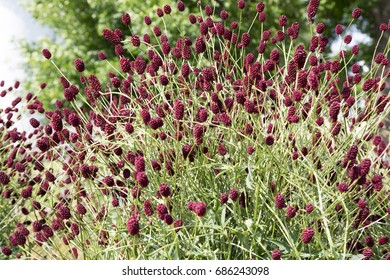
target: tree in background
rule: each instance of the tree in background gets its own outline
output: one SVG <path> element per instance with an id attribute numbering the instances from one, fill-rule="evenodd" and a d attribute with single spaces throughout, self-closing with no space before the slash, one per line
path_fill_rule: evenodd
<path id="1" fill-rule="evenodd" d="M 24 6 L 38 22 L 51 28 L 56 36 L 52 39 L 45 39 L 35 43 L 21 42 L 22 51 L 25 55 L 28 75 L 27 90 L 36 90 L 42 82 L 48 82 L 47 86 L 41 99 L 44 103 L 46 108 L 52 108 L 56 99 L 62 99 L 62 89 L 59 79 L 59 73 L 52 70 L 52 65 L 42 62 L 41 50 L 46 47 L 50 49 L 56 62 L 69 80 L 75 83 L 78 77 L 73 65 L 74 59 L 81 57 L 85 62 L 88 73 L 106 73 L 111 64 L 97 60 L 98 51 L 103 51 L 107 56 L 107 60 L 116 65 L 119 63 L 111 44 L 101 36 L 101 31 L 108 26 L 115 26 L 123 31 L 125 36 L 131 35 L 121 21 L 121 15 L 127 11 L 131 16 L 131 33 L 139 35 L 146 33 L 152 35 L 152 27 L 159 24 L 162 19 L 156 16 L 156 9 L 168 3 L 173 4 L 177 1 L 157 0 L 146 0 L 141 3 L 132 0 L 110 1 L 99 1 L 77 0 L 61 1 L 35 0 L 23 2 Z M 386 0 L 365 1 L 361 0 L 356 1 L 350 0 L 338 1 L 322 0 L 319 13 L 322 18 L 327 18 L 325 31 L 331 42 L 337 38 L 334 32 L 334 26 L 339 23 L 343 24 L 349 22 L 352 9 L 359 6 L 363 11 L 362 19 L 364 22 L 363 27 L 360 31 L 376 41 L 380 36 L 379 24 L 383 22 L 387 23 L 390 12 L 390 2 Z M 283 14 L 287 16 L 289 23 L 296 21 L 300 23 L 301 29 L 301 39 L 310 40 L 311 34 L 308 29 L 309 25 L 304 23 L 306 19 L 304 17 L 307 1 L 299 0 L 265 0 L 267 22 L 273 22 L 274 26 L 266 27 L 274 31 L 277 31 L 279 16 Z M 259 1 L 247 0 L 246 5 L 250 9 L 228 9 L 233 5 L 237 5 L 236 1 L 228 1 L 224 4 L 224 8 L 229 11 L 231 19 L 248 18 L 241 30 L 241 33 L 251 25 L 255 15 L 249 13 Z M 180 29 L 185 29 L 187 34 L 191 29 L 195 32 L 197 25 L 192 25 L 186 20 L 180 20 L 171 17 L 165 25 L 168 36 L 180 37 Z M 180 13 L 184 17 L 191 13 L 198 11 L 197 0 L 185 1 L 186 7 L 186 13 Z M 360 58 L 364 60 L 371 59 L 363 56 L 372 52 L 375 46 L 360 43 Z M 150 16 L 153 20 L 149 30 L 141 29 L 144 16 Z M 219 12 L 222 3 L 227 1 L 218 0 L 216 1 L 202 1 L 203 6 L 207 2 Z M 387 31 L 382 39 L 378 49 L 384 48 L 389 36 Z M 175 22 L 188 22 L 186 26 L 177 26 Z M 256 40 L 253 40 L 252 50 L 256 51 Z M 341 22 L 337 22 L 341 18 L 345 18 Z"/>

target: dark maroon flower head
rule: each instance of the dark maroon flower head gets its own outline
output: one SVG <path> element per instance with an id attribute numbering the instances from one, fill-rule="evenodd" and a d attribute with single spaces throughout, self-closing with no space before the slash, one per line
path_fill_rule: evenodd
<path id="1" fill-rule="evenodd" d="M 174 118 L 178 120 L 182 120 L 184 116 L 184 103 L 182 101 L 178 100 L 177 99 L 174 103 Z"/>
<path id="2" fill-rule="evenodd" d="M 131 18 L 129 14 L 128 13 L 124 13 L 122 16 L 122 23 L 127 26 L 131 24 Z"/>
<path id="3" fill-rule="evenodd" d="M 143 206 L 144 212 L 146 216 L 152 216 L 154 212 L 153 207 L 150 201 L 149 200 L 145 200 Z"/>
<path id="4" fill-rule="evenodd" d="M 330 105 L 329 112 L 329 116 L 332 121 L 332 122 L 336 122 L 338 117 L 339 111 L 340 113 L 340 107 L 341 109 L 340 103 L 336 101 L 335 101 Z"/>
<path id="5" fill-rule="evenodd" d="M 256 11 L 259 13 L 263 12 L 264 8 L 265 7 L 264 2 L 259 2 L 256 6 Z"/>
<path id="6" fill-rule="evenodd" d="M 42 52 L 43 56 L 47 59 L 50 59 L 51 58 L 51 54 L 49 50 L 47 49 L 43 49 Z"/>
<path id="7" fill-rule="evenodd" d="M 137 235 L 139 233 L 140 227 L 138 219 L 134 217 L 130 217 L 127 221 L 126 225 L 128 232 L 132 235 Z"/>
<path id="8" fill-rule="evenodd" d="M 322 34 L 324 32 L 325 28 L 325 24 L 321 22 L 319 22 L 316 27 L 316 31 L 318 34 Z"/>
<path id="9" fill-rule="evenodd" d="M 61 219 L 53 219 L 51 225 L 52 229 L 55 231 L 61 230 L 65 228 L 64 227 L 63 223 Z"/>
<path id="10" fill-rule="evenodd" d="M 76 260 L 78 257 L 78 251 L 76 247 L 73 247 L 71 250 L 74 257 Z"/>
<path id="11" fill-rule="evenodd" d="M 131 38 L 131 42 L 133 46 L 138 47 L 139 47 L 141 42 L 139 36 L 135 35 L 134 34 Z"/>
<path id="12" fill-rule="evenodd" d="M 149 120 L 149 125 L 152 129 L 156 130 L 161 127 L 163 126 L 163 120 L 159 117 L 155 117 L 157 118 L 151 118 L 150 122 Z"/>
<path id="13" fill-rule="evenodd" d="M 313 205 L 312 204 L 308 204 L 305 206 L 305 210 L 307 214 L 310 214 L 314 209 Z"/>
<path id="14" fill-rule="evenodd" d="M 27 237 L 30 233 L 28 229 L 22 224 L 20 224 L 16 227 L 18 227 L 18 231 L 24 236 Z"/>
<path id="15" fill-rule="evenodd" d="M 102 181 L 105 185 L 109 187 L 113 187 L 115 183 L 114 179 L 110 176 L 105 176 L 107 177 L 104 177 Z"/>
<path id="16" fill-rule="evenodd" d="M 224 146 L 226 145 L 220 144 L 218 146 L 218 151 L 219 155 L 223 156 L 226 155 L 227 151 L 226 147 Z"/>
<path id="17" fill-rule="evenodd" d="M 79 203 L 78 203 L 76 207 L 76 210 L 79 214 L 84 215 L 85 215 L 87 211 L 83 204 Z"/>
<path id="18" fill-rule="evenodd" d="M 206 5 L 204 9 L 207 16 L 211 16 L 213 14 L 213 10 L 210 5 Z"/>
<path id="19" fill-rule="evenodd" d="M 159 80 L 160 80 L 160 84 L 164 86 L 168 85 L 169 83 L 168 77 L 164 75 L 160 75 Z"/>
<path id="20" fill-rule="evenodd" d="M 375 245 L 375 241 L 372 237 L 368 235 L 368 237 L 367 235 L 364 239 L 364 241 L 368 247 L 373 247 Z"/>
<path id="21" fill-rule="evenodd" d="M 291 219 L 295 217 L 296 213 L 296 207 L 292 206 L 288 206 L 286 210 L 286 216 Z"/>
<path id="22" fill-rule="evenodd" d="M 142 187 L 147 187 L 149 183 L 148 177 L 147 176 L 145 172 L 137 172 L 136 181 L 137 179 L 138 184 Z"/>
<path id="23" fill-rule="evenodd" d="M 337 24 L 335 28 L 335 32 L 338 36 L 339 35 L 343 32 L 343 28 L 342 25 L 338 24 Z"/>
<path id="24" fill-rule="evenodd" d="M 353 55 L 357 55 L 359 52 L 359 46 L 358 45 L 354 45 L 351 50 L 351 52 Z"/>
<path id="25" fill-rule="evenodd" d="M 223 204 L 227 203 L 228 199 L 228 195 L 225 193 L 221 193 L 220 196 L 220 203 Z"/>
<path id="26" fill-rule="evenodd" d="M 85 66 L 83 60 L 79 58 L 78 58 L 74 60 L 74 64 L 75 68 L 78 72 L 83 72 L 85 70 Z"/>
<path id="27" fill-rule="evenodd" d="M 369 173 L 371 165 L 371 160 L 369 159 L 363 159 L 360 164 L 359 166 L 360 168 L 360 175 L 363 176 L 367 175 Z"/>
<path id="28" fill-rule="evenodd" d="M 303 45 L 301 44 L 300 46 L 299 44 L 295 50 L 294 55 L 294 61 L 298 67 L 298 69 L 301 69 L 304 65 L 307 55 L 307 54 L 305 50 Z"/>
<path id="29" fill-rule="evenodd" d="M 75 113 L 71 113 L 68 118 L 69 122 L 69 125 L 70 123 L 73 127 L 77 127 L 80 126 L 82 122 L 81 121 L 80 117 L 76 114 Z"/>
<path id="30" fill-rule="evenodd" d="M 169 5 L 164 5 L 163 8 L 165 14 L 170 14 L 172 10 L 171 11 L 171 6 Z"/>
<path id="31" fill-rule="evenodd" d="M 379 27 L 380 31 L 382 31 L 382 32 L 387 30 L 390 29 L 390 24 L 382 23 L 381 23 Z"/>
<path id="32" fill-rule="evenodd" d="M 362 12 L 360 8 L 355 8 L 352 12 L 352 16 L 355 20 L 356 19 L 360 17 Z"/>
<path id="33" fill-rule="evenodd" d="M 121 57 L 120 60 L 120 66 L 121 70 L 125 73 L 129 73 L 131 70 L 131 66 L 130 62 L 127 58 L 123 57 Z"/>
<path id="34" fill-rule="evenodd" d="M 166 206 L 163 204 L 158 204 L 157 207 L 157 212 L 158 216 L 162 221 L 167 213 L 168 215 L 168 210 Z"/>
<path id="35" fill-rule="evenodd" d="M 2 253 L 6 256 L 10 256 L 12 254 L 12 250 L 7 246 L 2 246 L 1 249 Z"/>
<path id="36" fill-rule="evenodd" d="M 371 248 L 365 248 L 362 252 L 362 253 L 365 258 L 363 259 L 367 260 L 371 259 L 372 255 L 373 257 L 373 252 Z"/>
<path id="37" fill-rule="evenodd" d="M 243 9 L 245 8 L 245 1 L 243 0 L 239 0 L 237 4 L 237 7 L 242 10 Z"/>
<path id="38" fill-rule="evenodd" d="M 314 235 L 315 232 L 313 228 L 306 228 L 302 233 L 301 237 L 301 241 L 305 244 L 309 243 L 312 239 Z"/>
<path id="39" fill-rule="evenodd" d="M 40 124 L 40 123 L 37 119 L 33 118 L 32 117 L 29 121 L 32 127 L 34 128 L 38 128 Z"/>
<path id="40" fill-rule="evenodd" d="M 222 10 L 220 14 L 221 19 L 223 20 L 227 20 L 229 16 L 228 12 L 224 10 Z"/>
<path id="41" fill-rule="evenodd" d="M 241 42 L 243 47 L 247 47 L 250 43 L 250 34 L 248 33 L 243 33 L 241 38 Z"/>
<path id="42" fill-rule="evenodd" d="M 145 109 L 142 109 L 140 115 L 141 113 L 141 117 L 143 121 L 145 124 L 149 123 L 149 122 L 151 118 L 149 111 L 147 108 L 143 108 Z"/>
<path id="43" fill-rule="evenodd" d="M 61 131 L 63 129 L 62 116 L 58 113 L 54 113 L 51 118 L 51 124 L 52 128 L 56 131 Z"/>
<path id="44" fill-rule="evenodd" d="M 348 189 L 348 184 L 344 182 L 339 184 L 338 183 L 337 189 L 341 192 L 346 192 Z"/>
<path id="45" fill-rule="evenodd" d="M 166 214 L 164 217 L 164 221 L 167 225 L 171 225 L 173 223 L 173 219 L 171 215 L 170 214 Z"/>
<path id="46" fill-rule="evenodd" d="M 194 202 L 193 207 L 192 206 L 193 210 L 193 211 L 197 216 L 201 217 L 205 215 L 206 214 L 207 206 L 205 202 Z"/>
<path id="47" fill-rule="evenodd" d="M 158 17 L 163 17 L 164 16 L 164 12 L 161 8 L 157 8 L 156 13 Z"/>
<path id="48" fill-rule="evenodd" d="M 310 0 L 307 9 L 307 17 L 310 22 L 313 22 L 318 10 L 320 2 L 320 0 Z"/>
<path id="49" fill-rule="evenodd" d="M 195 43 L 194 48 L 196 53 L 198 54 L 202 53 L 206 51 L 206 45 L 203 37 L 197 37 Z"/>
<path id="50" fill-rule="evenodd" d="M 170 196 L 171 194 L 170 187 L 165 183 L 163 183 L 159 185 L 159 189 L 158 190 L 161 196 L 166 197 Z"/>
<path id="51" fill-rule="evenodd" d="M 113 45 L 120 44 L 120 37 L 113 31 L 109 29 L 103 29 L 102 32 L 103 37 L 109 42 L 113 44 Z"/>
<path id="52" fill-rule="evenodd" d="M 248 146 L 247 151 L 248 155 L 250 155 L 254 153 L 255 149 L 253 146 Z"/>
<path id="53" fill-rule="evenodd" d="M 32 195 L 32 187 L 31 185 L 26 188 L 21 190 L 21 193 L 20 193 L 22 197 L 26 199 L 31 197 Z"/>
<path id="54" fill-rule="evenodd" d="M 259 12 L 258 20 L 261 22 L 264 22 L 266 19 L 266 14 L 263 12 Z"/>
<path id="55" fill-rule="evenodd" d="M 71 101 L 75 99 L 79 91 L 79 89 L 74 85 L 70 85 L 69 87 L 64 89 L 64 96 L 67 101 Z"/>
<path id="56" fill-rule="evenodd" d="M 175 221 L 174 220 L 173 224 L 175 231 L 178 232 L 181 228 L 183 225 L 183 221 L 180 219 Z"/>
<path id="57" fill-rule="evenodd" d="M 39 138 L 36 143 L 36 146 L 43 152 L 44 152 L 50 149 L 50 141 L 48 137 L 44 136 L 44 137 Z"/>
<path id="58" fill-rule="evenodd" d="M 272 251 L 271 254 L 273 260 L 280 260 L 281 258 L 281 251 L 277 249 L 276 249 Z"/>
<path id="59" fill-rule="evenodd" d="M 5 172 L 1 171 L 0 172 L 0 184 L 2 185 L 6 185 L 10 182 L 10 178 L 9 177 Z"/>
<path id="60" fill-rule="evenodd" d="M 367 204 L 366 201 L 359 198 L 357 205 L 360 209 L 362 209 L 366 208 Z"/>
<path id="61" fill-rule="evenodd" d="M 376 174 L 371 178 L 371 182 L 375 190 L 380 191 L 383 187 L 383 181 L 382 183 L 383 176 L 380 174 Z"/>
<path id="62" fill-rule="evenodd" d="M 177 9 L 180 11 L 184 11 L 185 7 L 184 2 L 182 1 L 178 1 L 177 4 Z"/>
<path id="63" fill-rule="evenodd" d="M 41 230 L 43 234 L 46 237 L 44 238 L 49 238 L 53 236 L 54 236 L 54 235 L 53 231 L 51 227 L 47 225 L 43 225 L 42 228 L 42 230 Z"/>
<path id="64" fill-rule="evenodd" d="M 149 16 L 145 16 L 144 19 L 144 21 L 146 25 L 150 25 L 152 22 L 151 18 Z"/>
<path id="65" fill-rule="evenodd" d="M 279 193 L 275 195 L 274 200 L 274 201 L 276 208 L 281 209 L 286 207 L 285 200 L 283 194 Z"/>
<path id="66" fill-rule="evenodd" d="M 229 196 L 232 201 L 236 201 L 238 199 L 239 195 L 239 193 L 237 189 L 236 188 L 232 188 L 229 192 Z"/>
<path id="67" fill-rule="evenodd" d="M 384 245 L 388 243 L 389 243 L 389 237 L 385 236 L 381 236 L 378 240 L 378 244 L 380 245 Z"/>
<path id="68" fill-rule="evenodd" d="M 133 123 L 128 122 L 125 124 L 125 128 L 126 132 L 128 132 L 130 134 L 134 132 L 134 128 L 132 124 Z"/>
<path id="69" fill-rule="evenodd" d="M 195 24 L 196 23 L 196 19 L 195 15 L 191 14 L 189 16 L 189 20 L 191 24 Z"/>
<path id="70" fill-rule="evenodd" d="M 65 220 L 70 218 L 71 216 L 71 214 L 70 209 L 63 205 L 60 205 L 57 210 L 57 216 L 62 219 Z"/>
<path id="71" fill-rule="evenodd" d="M 265 142 L 268 146 L 272 146 L 274 143 L 274 137 L 271 135 L 269 135 L 265 138 Z"/>
<path id="72" fill-rule="evenodd" d="M 71 227 L 71 231 L 74 236 L 80 235 L 79 234 L 80 232 L 79 227 L 77 223 L 72 223 L 70 229 Z"/>
<path id="73" fill-rule="evenodd" d="M 136 158 L 135 156 L 134 162 L 135 168 L 137 172 L 145 171 L 145 160 L 143 156 L 137 156 Z"/>
<path id="74" fill-rule="evenodd" d="M 99 52 L 98 53 L 98 58 L 101 60 L 105 60 L 107 57 L 105 53 L 101 51 Z"/>
<path id="75" fill-rule="evenodd" d="M 26 241 L 26 236 L 21 232 L 18 230 L 14 232 L 10 237 L 12 239 L 14 239 L 14 244 L 16 241 L 16 245 L 18 245 L 22 246 L 26 243 L 27 239 Z M 12 242 L 9 240 L 11 244 L 12 246 Z"/>
<path id="76" fill-rule="evenodd" d="M 98 93 L 102 91 L 102 88 L 99 80 L 96 75 L 92 74 L 88 77 L 88 82 L 95 93 Z"/>
<path id="77" fill-rule="evenodd" d="M 287 25 L 287 16 L 283 15 L 282 14 L 279 18 L 279 26 L 280 26 L 282 27 Z"/>

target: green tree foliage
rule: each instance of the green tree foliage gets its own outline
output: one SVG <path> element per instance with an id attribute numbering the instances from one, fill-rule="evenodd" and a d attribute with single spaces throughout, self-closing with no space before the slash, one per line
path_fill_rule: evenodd
<path id="1" fill-rule="evenodd" d="M 73 82 L 78 81 L 78 76 L 73 66 L 74 59 L 79 57 L 83 59 L 86 65 L 87 73 L 94 74 L 104 73 L 111 67 L 107 62 L 97 60 L 97 53 L 101 51 L 105 52 L 109 61 L 114 64 L 118 64 L 118 59 L 115 55 L 112 45 L 101 36 L 101 29 L 117 27 L 124 31 L 125 35 L 149 33 L 153 39 L 151 28 L 156 25 L 165 26 L 168 36 L 179 37 L 182 29 L 188 34 L 191 30 L 196 31 L 197 26 L 191 26 L 187 20 L 171 17 L 163 21 L 155 15 L 156 9 L 168 3 L 172 5 L 173 9 L 176 1 L 158 0 L 146 0 L 141 2 L 131 0 L 109 1 L 74 0 L 62 1 L 40 0 L 22 2 L 31 15 L 42 24 L 51 27 L 55 37 L 32 43 L 21 41 L 21 47 L 25 55 L 28 75 L 27 88 L 35 92 L 39 87 L 40 83 L 47 82 L 47 87 L 43 92 L 41 97 L 46 108 L 52 108 L 54 101 L 58 98 L 62 99 L 62 88 L 59 82 L 59 72 L 53 71 L 52 65 L 43 59 L 41 53 L 42 48 L 50 49 L 57 65 L 59 65 L 66 77 Z M 386 0 L 363 1 L 346 0 L 342 1 L 322 0 L 318 14 L 323 18 L 327 18 L 326 25 L 326 35 L 330 38 L 330 42 L 336 39 L 334 32 L 334 26 L 338 23 L 345 25 L 350 22 L 352 8 L 359 7 L 364 11 L 360 20 L 364 21 L 362 32 L 376 41 L 380 35 L 379 24 L 387 21 L 386 17 L 390 8 L 390 3 Z M 300 39 L 309 40 L 314 31 L 309 31 L 310 25 L 306 23 L 305 10 L 309 1 L 297 0 L 265 0 L 267 23 L 273 22 L 273 25 L 265 27 L 277 31 L 279 15 L 287 15 L 289 24 L 296 20 L 301 26 Z M 245 9 L 241 11 L 235 7 L 237 1 L 229 1 L 215 0 L 213 1 L 201 1 L 203 7 L 208 4 L 213 7 L 219 12 L 222 3 L 232 19 L 247 18 L 240 30 L 248 30 L 256 16 L 251 12 L 259 1 L 255 0 L 247 0 Z M 199 10 L 196 0 L 185 1 L 186 13 L 179 15 L 185 17 Z M 129 12 L 132 18 L 131 30 L 127 30 L 121 21 L 121 15 L 125 12 Z M 360 45 L 362 59 L 371 59 L 363 56 L 366 52 L 370 54 L 375 46 L 367 45 Z M 148 28 L 143 22 L 143 16 L 151 16 L 154 22 Z M 256 30 L 258 25 L 254 24 L 251 30 L 255 36 L 261 36 L 261 30 Z M 258 41 L 256 39 L 252 41 L 252 48 L 254 52 Z M 385 43 L 388 39 L 387 33 L 381 41 Z M 138 51 L 129 46 L 129 52 Z"/>

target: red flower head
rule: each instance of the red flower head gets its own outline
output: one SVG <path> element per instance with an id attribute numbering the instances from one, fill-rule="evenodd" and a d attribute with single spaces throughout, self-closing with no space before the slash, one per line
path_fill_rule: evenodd
<path id="1" fill-rule="evenodd" d="M 153 207 L 150 201 L 149 200 L 145 200 L 143 206 L 144 212 L 146 216 L 152 216 L 154 212 Z"/>
<path id="2" fill-rule="evenodd" d="M 128 232 L 132 235 L 137 235 L 139 232 L 140 228 L 138 219 L 134 217 L 130 217 L 127 221 L 126 225 Z"/>
<path id="3" fill-rule="evenodd" d="M 83 60 L 79 58 L 78 58 L 74 60 L 74 64 L 77 71 L 79 72 L 83 72 L 85 70 L 85 66 Z"/>
<path id="4" fill-rule="evenodd" d="M 170 187 L 165 183 L 163 183 L 159 185 L 159 192 L 161 196 L 166 197 L 170 196 L 171 194 Z"/>
<path id="5" fill-rule="evenodd" d="M 177 3 L 177 7 L 179 11 L 184 11 L 185 7 L 184 3 L 182 2 L 184 1 L 178 1 Z"/>
<path id="6" fill-rule="evenodd" d="M 50 59 L 51 58 L 51 54 L 49 50 L 47 49 L 43 49 L 42 52 L 43 56 L 47 59 Z"/>
<path id="7" fill-rule="evenodd" d="M 162 221 L 167 213 L 168 215 L 168 210 L 166 206 L 163 204 L 158 204 L 157 207 L 157 212 L 158 216 Z"/>
<path id="8" fill-rule="evenodd" d="M 281 258 L 281 251 L 277 249 L 273 250 L 271 253 L 273 261 L 274 260 L 280 260 Z"/>
<path id="9" fill-rule="evenodd" d="M 355 8 L 352 12 L 352 16 L 355 20 L 356 19 L 360 17 L 362 12 L 360 8 Z"/>
<path id="10" fill-rule="evenodd" d="M 129 14 L 128 13 L 124 13 L 122 16 L 122 20 L 123 24 L 127 26 L 131 24 L 131 18 Z"/>
<path id="11" fill-rule="evenodd" d="M 108 41 L 113 44 L 113 45 L 120 44 L 120 37 L 113 31 L 109 29 L 103 29 L 102 32 L 103 37 Z"/>
<path id="12" fill-rule="evenodd" d="M 282 208 L 286 207 L 285 200 L 283 194 L 279 193 L 275 195 L 274 201 L 275 205 L 278 209 L 282 209 Z"/>
<path id="13" fill-rule="evenodd" d="M 181 228 L 183 224 L 183 221 L 179 219 L 179 220 L 174 221 L 173 226 L 174 224 L 175 231 L 178 232 Z"/>
<path id="14" fill-rule="evenodd" d="M 302 233 L 301 237 L 301 241 L 305 244 L 309 243 L 312 239 L 314 235 L 314 233 L 315 233 L 313 228 L 306 228 Z"/>

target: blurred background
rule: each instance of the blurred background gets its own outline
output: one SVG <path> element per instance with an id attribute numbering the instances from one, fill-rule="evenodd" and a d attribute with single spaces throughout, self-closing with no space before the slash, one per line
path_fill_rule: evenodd
<path id="1" fill-rule="evenodd" d="M 0 0 L 0 20 L 1 32 L 0 57 L 0 80 L 5 80 L 7 86 L 12 86 L 16 80 L 21 81 L 21 89 L 37 93 L 42 82 L 47 83 L 47 88 L 40 93 L 45 109 L 53 109 L 56 98 L 62 99 L 62 88 L 59 82 L 60 75 L 51 64 L 42 57 L 41 50 L 46 47 L 52 52 L 54 60 L 69 80 L 76 82 L 80 79 L 73 67 L 74 59 L 80 57 L 85 61 L 87 72 L 97 74 L 108 73 L 108 64 L 97 59 L 97 53 L 104 50 L 109 60 L 116 64 L 118 59 L 115 55 L 112 45 L 102 38 L 101 33 L 102 28 L 120 28 L 126 36 L 131 34 L 121 21 L 121 15 L 125 12 L 131 13 L 132 21 L 132 31 L 137 34 L 151 33 L 151 29 L 143 23 L 143 16 L 150 16 L 153 21 L 152 26 L 161 24 L 161 19 L 156 16 L 155 10 L 165 4 L 172 4 L 174 16 L 167 20 L 167 28 L 170 37 L 175 38 L 181 36 L 175 24 L 169 24 L 169 20 L 173 23 L 181 23 L 181 30 L 187 30 L 185 35 L 193 38 L 198 31 L 197 26 L 191 26 L 187 19 L 190 13 L 198 14 L 197 0 L 184 0 L 186 7 L 185 13 L 176 13 L 175 0 L 118 0 L 114 1 L 76 0 Z M 361 51 L 356 62 L 371 61 L 371 57 L 377 41 L 381 34 L 378 26 L 382 23 L 388 23 L 390 12 L 390 0 L 355 1 L 347 0 L 340 1 L 322 0 L 317 18 L 326 24 L 326 33 L 333 47 L 329 49 L 329 56 L 337 55 L 340 39 L 334 35 L 334 26 L 339 23 L 345 27 L 350 23 L 352 10 L 359 6 L 363 12 L 362 17 L 354 22 L 350 34 L 354 37 L 350 47 L 359 42 Z M 277 30 L 278 17 L 283 14 L 287 15 L 289 24 L 296 20 L 301 24 L 300 40 L 309 42 L 310 34 L 305 14 L 308 0 L 265 0 L 266 28 Z M 240 20 L 236 0 L 224 1 L 202 1 L 202 6 L 209 4 L 215 7 L 218 14 L 222 7 L 230 12 L 230 19 Z M 255 6 L 260 1 L 246 0 L 243 19 L 251 19 L 243 22 L 242 30 L 247 30 L 255 14 Z M 386 31 L 380 43 L 379 50 L 383 49 L 389 37 L 390 31 Z M 258 40 L 254 39 L 251 47 L 255 53 Z"/>

